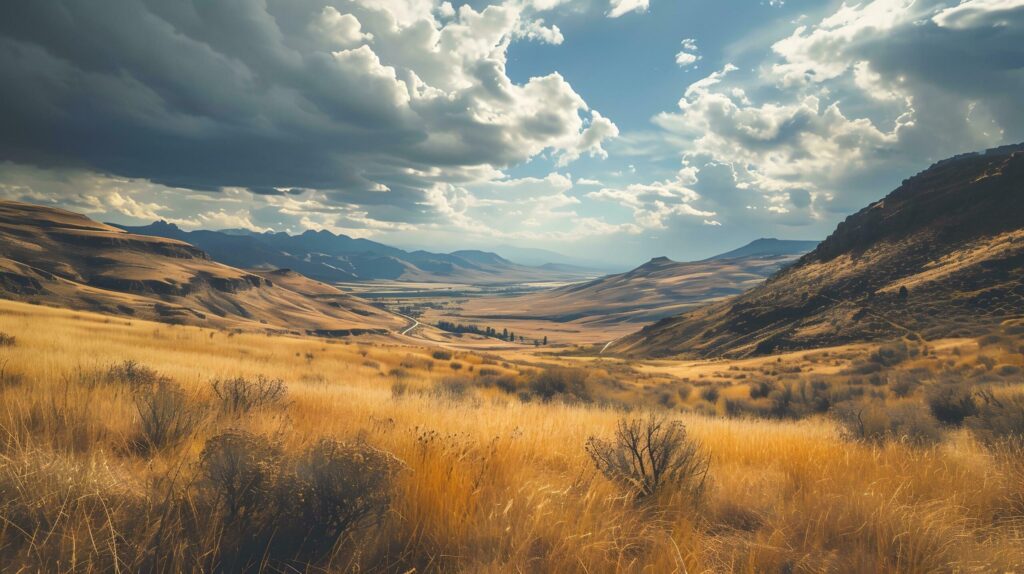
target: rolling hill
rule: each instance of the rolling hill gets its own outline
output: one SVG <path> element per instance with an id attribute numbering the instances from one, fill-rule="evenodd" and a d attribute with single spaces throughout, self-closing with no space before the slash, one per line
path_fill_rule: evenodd
<path id="1" fill-rule="evenodd" d="M 599 274 L 589 269 L 534 267 L 516 264 L 494 253 L 470 250 L 441 254 L 421 250 L 407 251 L 365 239 L 357 239 L 323 230 L 306 232 L 296 235 L 280 232 L 257 233 L 245 230 L 210 231 L 206 230 L 186 231 L 163 220 L 149 225 L 137 227 L 116 226 L 135 234 L 168 238 L 190 243 L 205 251 L 215 260 L 231 266 L 248 269 L 288 268 L 314 279 L 329 283 L 379 279 L 422 282 L 444 282 L 483 284 L 578 280 Z"/>
<path id="2" fill-rule="evenodd" d="M 553 289 L 517 296 L 493 296 L 467 300 L 457 309 L 428 313 L 428 320 L 471 321 L 475 323 L 494 324 L 511 320 L 524 320 L 574 324 L 580 327 L 602 330 L 614 325 L 652 322 L 715 300 L 733 296 L 754 286 L 814 246 L 814 242 L 769 240 L 761 239 L 759 247 L 747 249 L 752 253 L 744 256 L 741 251 L 751 246 L 699 262 L 677 262 L 660 256 L 630 271 Z"/>
<path id="3" fill-rule="evenodd" d="M 92 220 L 82 215 L 49 207 L 6 201 L 0 203 L 0 297 L 173 323 L 331 335 L 400 329 L 407 321 L 358 299 L 291 271 L 276 270 L 258 274 L 217 263 L 195 246 L 173 239 L 134 234 Z"/>
<path id="4" fill-rule="evenodd" d="M 649 356 L 744 356 L 906 336 L 926 339 L 976 335 L 1003 321 L 1024 315 L 1024 144 L 957 156 L 937 163 L 906 181 L 895 191 L 844 220 L 817 248 L 758 287 L 738 297 L 661 321 L 617 342 L 611 350 L 621 354 Z"/>

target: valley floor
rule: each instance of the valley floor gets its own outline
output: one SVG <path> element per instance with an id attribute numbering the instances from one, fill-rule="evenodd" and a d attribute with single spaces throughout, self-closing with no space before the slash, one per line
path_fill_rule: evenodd
<path id="1" fill-rule="evenodd" d="M 754 380 L 791 374 L 831 376 L 857 368 L 874 349 L 853 347 L 747 361 L 633 364 L 601 358 L 563 358 L 502 351 L 454 351 L 373 337 L 343 341 L 240 333 L 162 324 L 0 301 L 0 564 L 11 571 L 212 571 L 237 566 L 261 535 L 259 520 L 273 520 L 254 498 L 233 509 L 211 484 L 209 460 L 219 437 L 243 437 L 258 448 L 242 454 L 246 461 L 265 451 L 267 464 L 294 459 L 299 470 L 317 462 L 307 456 L 327 436 L 374 459 L 383 450 L 397 458 L 387 482 L 386 513 L 347 529 L 319 553 L 309 540 L 276 552 L 252 552 L 251 570 L 397 572 L 1007 572 L 1024 570 L 1024 456 L 1009 446 L 986 446 L 965 428 L 941 428 L 941 439 L 924 444 L 909 440 L 853 441 L 834 419 L 817 413 L 791 420 L 729 416 L 730 398 L 753 397 Z M 711 458 L 706 491 L 699 499 L 672 492 L 638 503 L 597 472 L 585 449 L 589 437 L 611 437 L 618 419 L 642 416 L 623 406 L 626 401 L 654 406 L 681 423 Z M 1021 391 L 1019 347 L 996 346 L 984 351 L 976 341 L 948 341 L 908 360 L 903 374 L 947 364 L 983 371 L 1000 394 Z M 591 396 L 543 401 L 535 381 L 545 363 L 584 367 Z M 287 396 L 242 409 L 225 407 L 216 387 L 237 377 L 286 383 Z M 166 440 L 153 440 L 146 408 L 154 396 L 168 399 L 157 407 L 188 415 Z M 903 404 L 891 381 L 863 385 L 881 401 Z"/>

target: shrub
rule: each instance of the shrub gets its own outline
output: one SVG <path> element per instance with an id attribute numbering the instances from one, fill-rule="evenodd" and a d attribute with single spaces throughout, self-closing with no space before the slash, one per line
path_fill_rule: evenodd
<path id="1" fill-rule="evenodd" d="M 435 350 L 432 354 L 433 359 L 444 361 L 450 361 L 452 357 L 452 353 L 448 351 L 440 350 Z"/>
<path id="2" fill-rule="evenodd" d="M 889 388 L 896 397 L 903 398 L 908 396 L 918 387 L 918 382 L 909 376 L 901 376 L 889 384 Z"/>
<path id="3" fill-rule="evenodd" d="M 530 391 L 546 402 L 558 396 L 573 398 L 586 401 L 590 401 L 590 394 L 586 384 L 587 372 L 581 369 L 559 367 L 546 369 L 534 374 L 529 384 Z"/>
<path id="4" fill-rule="evenodd" d="M 505 375 L 507 376 L 498 376 L 493 379 L 493 384 L 502 391 L 508 394 L 512 394 L 518 391 L 519 385 L 518 380 L 513 376 Z"/>
<path id="5" fill-rule="evenodd" d="M 395 399 L 399 398 L 407 394 L 408 390 L 408 384 L 401 381 L 397 381 L 392 383 L 390 388 L 391 392 L 392 398 Z"/>
<path id="6" fill-rule="evenodd" d="M 16 337 L 8 334 L 4 332 L 0 332 L 0 347 L 7 346 L 14 346 L 16 343 Z"/>
<path id="7" fill-rule="evenodd" d="M 894 366 L 906 360 L 914 354 L 914 350 L 910 349 L 904 340 L 882 345 L 869 356 L 869 360 L 874 363 L 887 367 Z"/>
<path id="8" fill-rule="evenodd" d="M 285 497 L 292 504 L 302 530 L 308 533 L 308 540 L 322 549 L 325 544 L 332 544 L 339 536 L 356 528 L 366 526 L 383 516 L 390 503 L 392 477 L 405 466 L 392 455 L 361 442 L 345 443 L 330 439 L 321 439 L 304 453 L 296 463 Z"/>
<path id="9" fill-rule="evenodd" d="M 941 429 L 923 406 L 915 403 L 888 405 L 880 401 L 868 404 L 862 403 L 843 403 L 832 410 L 832 416 L 840 423 L 844 434 L 848 439 L 880 444 L 888 440 L 904 442 L 917 446 L 927 446 L 940 442 L 943 437 Z"/>
<path id="10" fill-rule="evenodd" d="M 463 365 L 457 361 L 453 361 L 449 364 L 451 369 L 456 371 L 462 369 Z"/>
<path id="11" fill-rule="evenodd" d="M 431 359 L 422 356 L 409 354 L 399 363 L 400 367 L 412 370 L 418 369 L 427 370 L 431 370 L 435 364 Z"/>
<path id="12" fill-rule="evenodd" d="M 284 402 L 287 392 L 287 387 L 282 379 L 273 379 L 260 375 L 253 379 L 239 377 L 223 380 L 214 380 L 211 384 L 213 391 L 219 402 L 221 410 L 226 413 L 241 414 L 257 409 L 278 405 Z"/>
<path id="13" fill-rule="evenodd" d="M 1020 374 L 1022 369 L 1018 366 L 1009 364 L 1004 364 L 996 366 L 996 373 L 1002 376 L 1007 377 Z"/>
<path id="14" fill-rule="evenodd" d="M 460 377 L 446 377 L 435 383 L 433 393 L 435 397 L 456 401 L 462 400 L 468 396 L 470 392 L 470 380 Z"/>
<path id="15" fill-rule="evenodd" d="M 140 364 L 133 360 L 126 360 L 122 362 L 115 364 L 108 368 L 106 378 L 111 383 L 123 385 L 130 387 L 134 389 L 146 385 L 156 384 L 162 378 L 155 370 Z"/>
<path id="16" fill-rule="evenodd" d="M 161 378 L 156 383 L 139 387 L 132 396 L 139 416 L 140 430 L 139 446 L 146 449 L 154 449 L 176 445 L 190 435 L 202 418 L 202 411 L 189 401 L 183 390 L 175 383 L 165 378 Z"/>
<path id="17" fill-rule="evenodd" d="M 700 500 L 704 491 L 709 467 L 709 457 L 703 453 L 699 444 L 687 437 L 685 426 L 680 422 L 653 415 L 644 418 L 619 420 L 614 438 L 611 442 L 593 436 L 588 439 L 585 448 L 598 470 L 610 480 L 629 490 L 638 499 L 649 497 L 667 489 L 682 493 L 695 502 Z"/>
<path id="18" fill-rule="evenodd" d="M 1024 395 L 1016 394 L 998 397 L 990 391 L 986 390 L 978 393 L 980 401 L 975 413 L 971 416 L 965 419 L 968 427 L 979 439 L 989 444 L 993 444 L 1005 439 L 1018 440 L 1024 440 Z"/>
<path id="19" fill-rule="evenodd" d="M 991 370 L 996 364 L 996 359 L 992 357 L 984 355 L 979 355 L 977 358 L 977 363 L 981 366 L 987 371 Z"/>
<path id="20" fill-rule="evenodd" d="M 720 395 L 719 389 L 715 386 L 711 385 L 701 389 L 700 394 L 702 399 L 711 403 L 716 403 Z"/>
<path id="21" fill-rule="evenodd" d="M 275 484 L 281 457 L 281 450 L 266 438 L 242 431 L 229 430 L 207 440 L 199 460 L 199 489 L 218 505 L 223 505 L 229 520 L 251 518 L 271 502 L 271 492 Z"/>
<path id="22" fill-rule="evenodd" d="M 752 382 L 750 386 L 749 393 L 750 398 L 755 399 L 767 397 L 775 387 L 771 382 L 763 380 L 762 381 Z"/>
<path id="23" fill-rule="evenodd" d="M 931 412 L 940 422 L 956 426 L 961 425 L 966 417 L 974 415 L 978 410 L 972 394 L 966 385 L 956 383 L 948 384 L 939 384 L 929 387 L 926 392 L 926 401 Z"/>
<path id="24" fill-rule="evenodd" d="M 688 399 L 692 392 L 693 386 L 687 383 L 681 383 L 677 388 L 677 394 L 680 400 L 684 402 Z"/>

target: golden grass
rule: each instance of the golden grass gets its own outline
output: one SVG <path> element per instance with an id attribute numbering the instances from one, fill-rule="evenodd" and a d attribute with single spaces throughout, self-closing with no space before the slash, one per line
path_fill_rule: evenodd
<path id="1" fill-rule="evenodd" d="M 213 570 L 221 532 L 210 516 L 188 514 L 198 456 L 206 439 L 231 426 L 279 437 L 287 451 L 296 452 L 324 435 L 346 439 L 358 436 L 402 459 L 409 468 L 397 477 L 392 508 L 381 525 L 352 534 L 329 561 L 308 570 L 406 572 L 881 572 L 1016 571 L 1024 569 L 1024 527 L 1020 464 L 988 452 L 965 432 L 955 431 L 940 446 L 924 449 L 893 443 L 876 447 L 844 441 L 831 421 L 821 418 L 790 422 L 710 418 L 693 414 L 678 415 L 711 456 L 711 491 L 698 508 L 669 495 L 654 506 L 637 506 L 596 473 L 582 447 L 589 435 L 610 435 L 620 411 L 559 404 L 522 403 L 493 389 L 475 388 L 469 398 L 457 401 L 416 393 L 392 397 L 390 370 L 406 364 L 427 365 L 428 349 L 219 332 L 0 302 L 0 331 L 17 337 L 14 346 L 1 347 L 0 430 L 0 562 L 14 571 Z M 289 405 L 236 418 L 210 413 L 187 443 L 146 456 L 132 449 L 137 416 L 126 390 L 96 381 L 98 372 L 129 358 L 176 380 L 201 404 L 210 400 L 209 380 L 242 375 L 280 377 L 289 383 Z M 404 381 L 417 390 L 453 374 L 449 361 L 432 361 L 432 368 L 405 368 Z M 462 354 L 454 359 L 467 367 L 482 365 L 481 357 Z"/>

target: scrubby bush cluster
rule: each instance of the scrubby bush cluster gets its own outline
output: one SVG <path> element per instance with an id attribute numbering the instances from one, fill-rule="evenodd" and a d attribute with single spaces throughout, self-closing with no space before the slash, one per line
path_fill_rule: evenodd
<path id="1" fill-rule="evenodd" d="M 321 439 L 297 456 L 286 456 L 281 447 L 265 437 L 242 431 L 232 430 L 209 438 L 200 457 L 198 487 L 201 501 L 219 524 L 224 543 L 219 548 L 219 559 L 224 571 L 242 571 L 255 568 L 262 562 L 279 569 L 294 560 L 297 565 L 321 561 L 347 533 L 371 525 L 382 517 L 390 505 L 392 477 L 405 466 L 392 455 L 361 442 L 340 442 L 333 439 Z"/>
<path id="2" fill-rule="evenodd" d="M 833 411 L 833 416 L 840 424 L 846 436 L 851 439 L 876 444 L 880 444 L 888 440 L 907 443 L 916 446 L 929 446 L 940 442 L 944 436 L 942 430 L 924 406 L 914 403 L 887 404 L 881 401 L 841 403 Z"/>
<path id="3" fill-rule="evenodd" d="M 254 378 L 238 377 L 214 380 L 211 384 L 213 392 L 222 411 L 231 414 L 243 414 L 253 410 L 281 405 L 285 400 L 287 392 L 287 387 L 283 380 L 278 378 L 271 378 L 260 375 Z"/>
<path id="4" fill-rule="evenodd" d="M 155 382 L 137 387 L 133 393 L 133 401 L 139 418 L 140 434 L 136 441 L 137 446 L 144 449 L 158 449 L 178 445 L 193 433 L 205 415 L 203 407 L 195 402 L 178 384 L 166 378 L 160 377 Z"/>

